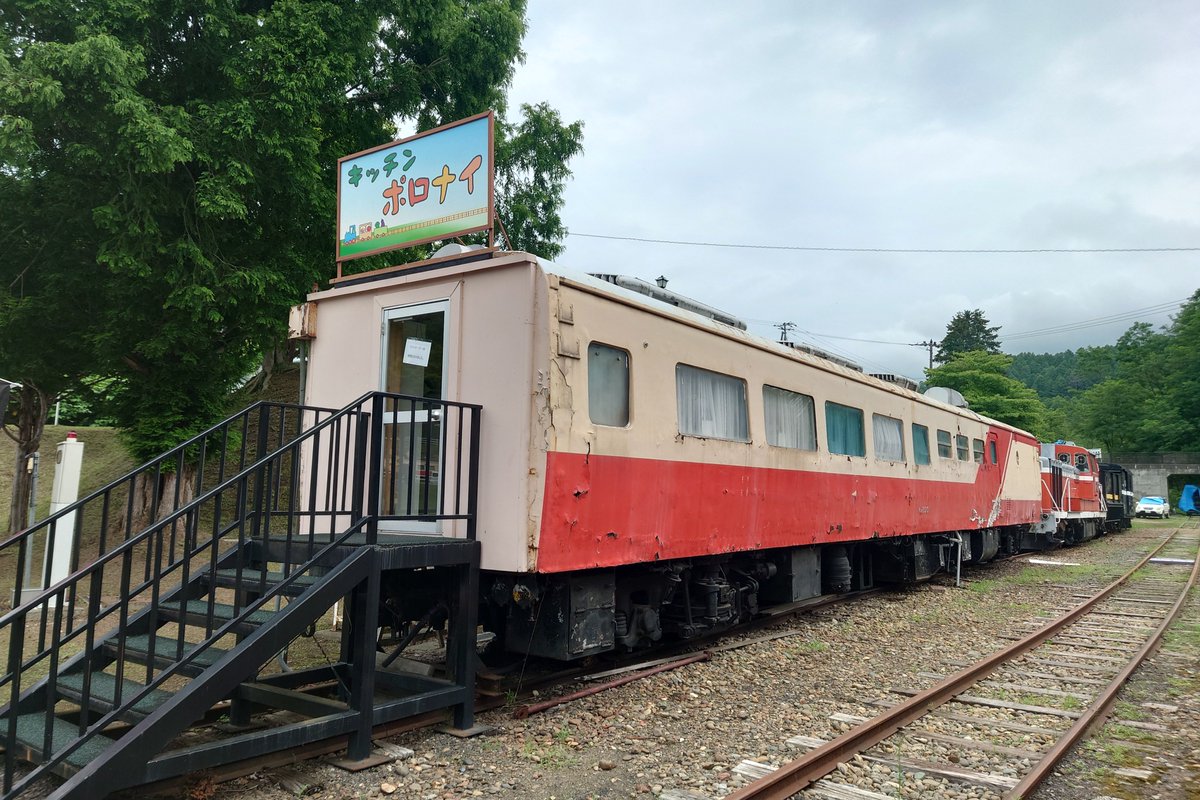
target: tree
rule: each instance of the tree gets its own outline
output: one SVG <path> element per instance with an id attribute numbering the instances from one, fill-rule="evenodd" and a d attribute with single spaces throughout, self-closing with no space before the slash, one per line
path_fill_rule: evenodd
<path id="1" fill-rule="evenodd" d="M 72 385 L 88 368 L 86 337 L 94 315 L 93 296 L 89 290 L 94 273 L 78 260 L 72 248 L 82 232 L 78 227 L 67 228 L 53 221 L 70 212 L 69 205 L 56 191 L 33 191 L 35 182 L 42 179 L 51 187 L 54 180 L 33 174 L 26 164 L 18 163 L 0 171 L 0 209 L 10 210 L 0 228 L 0 376 L 22 384 L 13 390 L 10 402 L 0 406 L 0 428 L 16 444 L 8 532 L 13 535 L 24 527 L 31 485 L 27 461 L 39 449 L 47 411 L 58 394 Z M 51 221 L 42 227 L 34 224 L 37 219 Z M 0 135 L 6 127 L 0 122 Z"/>
<path id="2" fill-rule="evenodd" d="M 944 365 L 926 370 L 927 383 L 931 386 L 941 386 L 957 390 L 968 400 L 971 410 L 980 414 L 1034 433 L 1040 437 L 1044 435 L 1045 408 L 1035 391 L 1008 376 L 1007 372 L 1013 362 L 1010 356 L 975 350 L 958 355 Z"/>
<path id="3" fill-rule="evenodd" d="M 77 5 L 14 0 L 15 9 L 0 16 L 0 182 L 0 218 L 14 221 L 21 241 L 60 236 L 65 240 L 32 255 L 29 275 L 65 280 L 68 271 L 86 282 L 92 317 L 80 337 L 95 361 L 85 373 L 114 378 L 114 413 L 133 454 L 146 459 L 224 417 L 229 390 L 253 369 L 259 354 L 283 339 L 288 307 L 332 274 L 336 158 L 393 139 L 398 122 L 422 129 L 491 108 L 504 118 L 506 89 L 522 54 L 525 0 L 365 0 L 351 5 L 329 0 L 258 0 L 244 3 L 99 0 Z M 552 108 L 524 106 L 522 120 L 497 130 L 499 207 L 514 220 L 514 237 L 524 248 L 553 250 L 564 232 L 557 211 L 569 159 L 580 151 L 581 125 L 564 125 Z M 37 208 L 55 213 L 31 215 L 15 197 L 38 195 Z M 43 342 L 48 351 L 66 346 L 61 336 Z"/>
<path id="4" fill-rule="evenodd" d="M 1164 360 L 1170 375 L 1169 393 L 1173 406 L 1177 409 L 1182 425 L 1180 448 L 1200 452 L 1200 288 L 1182 307 L 1169 328 L 1170 338 L 1165 348 Z"/>
<path id="5" fill-rule="evenodd" d="M 939 346 L 935 359 L 938 364 L 945 364 L 958 355 L 977 350 L 995 354 L 1001 352 L 998 336 L 999 326 L 989 327 L 989 322 L 980 309 L 962 311 L 955 314 L 947 326 L 946 333 Z"/>
<path id="6" fill-rule="evenodd" d="M 1135 323 L 1111 347 L 1095 349 L 1098 361 L 1108 362 L 1112 377 L 1079 394 L 1075 402 L 1077 424 L 1087 437 L 1100 441 L 1111 451 L 1158 452 L 1200 446 L 1193 418 L 1188 417 L 1186 400 L 1179 392 L 1186 393 L 1189 377 L 1195 375 L 1195 361 L 1188 360 L 1200 355 L 1192 349 L 1189 327 L 1193 304 L 1188 302 L 1171 327 L 1157 332 L 1149 323 Z"/>

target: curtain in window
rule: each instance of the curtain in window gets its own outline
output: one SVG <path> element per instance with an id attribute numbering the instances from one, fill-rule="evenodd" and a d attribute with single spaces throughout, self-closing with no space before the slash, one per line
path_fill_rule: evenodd
<path id="1" fill-rule="evenodd" d="M 676 367 L 677 389 L 677 408 L 680 434 L 741 441 L 749 441 L 747 403 L 745 383 L 740 379 L 680 364 Z"/>
<path id="2" fill-rule="evenodd" d="M 928 434 L 928 427 L 914 424 L 912 426 L 914 458 L 915 463 L 919 465 L 927 465 L 931 463 Z"/>
<path id="3" fill-rule="evenodd" d="M 873 438 L 875 457 L 879 460 L 900 462 L 905 460 L 902 424 L 901 420 L 884 416 L 877 414 L 873 414 Z"/>
<path id="4" fill-rule="evenodd" d="M 629 418 L 629 355 L 626 351 L 592 342 L 588 349 L 588 407 L 591 421 L 596 424 L 620 427 L 628 426 Z"/>
<path id="5" fill-rule="evenodd" d="M 865 437 L 863 412 L 859 409 L 845 406 L 831 402 L 826 402 L 826 421 L 828 446 L 831 453 L 855 456 L 865 456 Z"/>
<path id="6" fill-rule="evenodd" d="M 764 419 L 767 441 L 770 445 L 805 450 L 816 450 L 815 416 L 814 401 L 811 397 L 764 384 L 763 390 L 764 408 L 765 412 Z"/>

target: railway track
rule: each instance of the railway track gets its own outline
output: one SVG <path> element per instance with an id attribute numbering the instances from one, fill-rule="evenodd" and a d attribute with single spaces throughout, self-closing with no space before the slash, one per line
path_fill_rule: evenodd
<path id="1" fill-rule="evenodd" d="M 860 600 L 878 594 L 880 590 L 870 589 L 845 595 L 827 595 L 810 600 L 766 609 L 761 617 L 736 629 L 723 631 L 657 650 L 653 654 L 641 653 L 605 659 L 586 667 L 543 669 L 531 667 L 525 670 L 480 670 L 478 712 L 509 707 L 516 718 L 575 700 L 574 695 L 550 696 L 546 690 L 569 684 L 606 689 L 630 679 L 636 679 L 695 660 L 698 655 L 714 654 L 787 636 L 807 634 L 807 629 L 779 629 L 778 624 L 790 617 L 833 605 Z M 337 737 L 276 755 L 260 757 L 224 766 L 206 773 L 206 778 L 218 783 L 252 773 L 334 753 L 345 747 L 345 737 Z M 436 712 L 376 727 L 373 735 L 378 740 L 404 733 L 445 724 L 445 714 Z M 145 787 L 157 793 L 172 790 L 187 783 L 182 778 Z M 535 688 L 543 699 L 531 706 L 514 706 L 515 699 L 528 699 Z M 659 656 L 646 662 L 647 655 Z"/>
<path id="2" fill-rule="evenodd" d="M 871 719 L 839 713 L 836 721 L 855 726 L 834 740 L 798 735 L 788 740 L 789 745 L 808 752 L 779 768 L 745 760 L 733 770 L 753 780 L 725 800 L 781 800 L 794 796 L 842 800 L 879 800 L 883 798 L 936 796 L 936 786 L 951 787 L 986 798 L 1027 798 L 1074 744 L 1109 714 L 1121 686 L 1156 647 L 1200 574 L 1200 525 L 1189 520 L 1111 585 L 1014 643 L 948 677 L 926 672 L 919 677 L 935 683 L 925 688 L 893 687 L 892 693 L 908 698 L 899 702 L 879 701 L 888 708 Z M 965 752 L 986 753 L 987 771 L 963 766 L 952 755 Z M 892 780 L 870 789 L 856 774 L 889 773 Z"/>

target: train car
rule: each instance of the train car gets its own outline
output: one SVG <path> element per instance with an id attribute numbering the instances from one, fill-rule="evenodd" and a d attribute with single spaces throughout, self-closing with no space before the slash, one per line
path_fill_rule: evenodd
<path id="1" fill-rule="evenodd" d="M 321 320 L 311 353 L 306 395 L 312 404 L 338 408 L 362 392 L 377 389 L 483 403 L 478 535 L 482 545 L 481 620 L 499 648 L 564 659 L 705 633 L 749 618 L 761 604 L 795 602 L 827 592 L 927 577 L 959 560 L 980 562 L 1027 546 L 1042 517 L 1039 444 L 1024 431 L 872 377 L 845 365 L 749 334 L 733 320 L 664 290 L 646 294 L 524 254 L 484 252 L 344 280 L 312 296 Z M 409 420 L 408 438 L 438 439 L 436 419 Z M 421 470 L 422 480 L 438 481 L 437 455 Z M 406 586 L 392 586 L 394 604 L 403 605 Z M 414 533 L 412 524 L 391 534 Z"/>
<path id="2" fill-rule="evenodd" d="M 1131 529 L 1136 500 L 1133 490 L 1132 473 L 1118 464 L 1099 463 L 1102 489 L 1106 506 L 1106 517 L 1105 526 L 1108 531 L 1119 531 Z"/>
<path id="3" fill-rule="evenodd" d="M 1072 442 L 1058 442 L 1041 446 L 1042 520 L 1031 530 L 1035 546 L 1050 547 L 1062 544 L 1075 544 L 1089 540 L 1106 531 L 1107 508 L 1103 494 L 1098 461 L 1094 453 Z"/>

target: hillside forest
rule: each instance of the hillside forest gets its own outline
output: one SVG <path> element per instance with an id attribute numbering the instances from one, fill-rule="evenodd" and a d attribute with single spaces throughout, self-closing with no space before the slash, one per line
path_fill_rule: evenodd
<path id="1" fill-rule="evenodd" d="M 1046 354 L 1026 352 L 1010 355 L 1001 352 L 993 330 L 980 312 L 961 312 L 946 330 L 952 346 L 938 351 L 944 362 L 927 371 L 927 384 L 946 386 L 959 390 L 979 413 L 1028 429 L 1044 441 L 1067 439 L 1112 453 L 1200 452 L 1200 289 L 1174 315 L 1170 323 L 1157 328 L 1145 322 L 1135 323 L 1112 344 Z M 980 330 L 974 341 L 961 330 L 964 319 Z"/>

